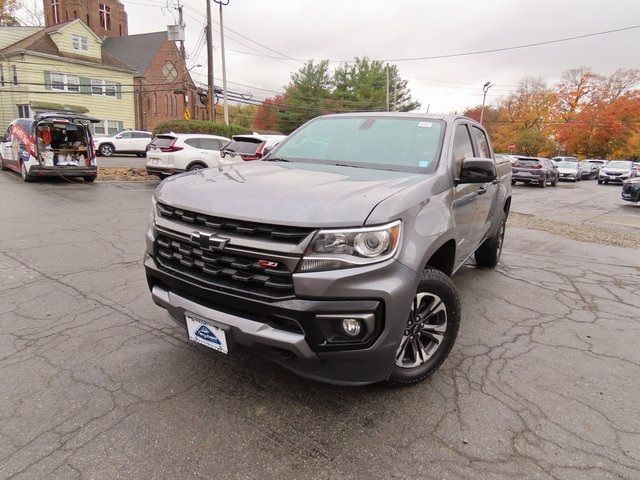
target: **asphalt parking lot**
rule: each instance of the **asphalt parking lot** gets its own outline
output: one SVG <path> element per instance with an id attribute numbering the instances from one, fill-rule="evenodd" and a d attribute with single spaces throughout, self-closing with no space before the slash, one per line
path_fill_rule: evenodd
<path id="1" fill-rule="evenodd" d="M 183 331 L 150 300 L 141 263 L 150 196 L 156 183 L 96 183 L 91 185 L 56 182 L 22 183 L 17 175 L 2 172 L 0 182 L 0 478 L 92 478 L 253 478 L 564 479 L 640 479 L 640 283 L 639 250 L 576 241 L 541 231 L 509 228 L 501 265 L 495 271 L 466 266 L 454 277 L 463 301 L 463 321 L 453 354 L 429 381 L 410 388 L 395 390 L 381 387 L 339 388 L 301 379 L 242 350 L 227 358 L 188 342 Z M 513 211 L 579 222 L 592 222 L 640 235 L 640 208 L 619 200 L 620 188 L 584 182 L 543 189 L 517 186 L 514 191 Z M 582 219 L 583 208 L 595 214 Z"/>
<path id="2" fill-rule="evenodd" d="M 117 155 L 119 156 L 103 157 L 98 157 L 97 162 L 99 167 L 114 167 L 137 168 L 144 168 L 147 161 L 146 157 L 139 157 L 135 155 Z"/>

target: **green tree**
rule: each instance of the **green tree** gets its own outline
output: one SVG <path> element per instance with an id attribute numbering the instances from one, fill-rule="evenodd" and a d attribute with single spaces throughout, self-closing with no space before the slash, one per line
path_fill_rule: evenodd
<path id="1" fill-rule="evenodd" d="M 315 117 L 330 111 L 328 107 L 332 96 L 332 81 L 330 73 L 328 59 L 317 63 L 309 60 L 299 71 L 292 74 L 291 80 L 285 91 L 282 108 L 278 112 L 278 129 L 283 132 L 289 133 L 302 124 Z"/>

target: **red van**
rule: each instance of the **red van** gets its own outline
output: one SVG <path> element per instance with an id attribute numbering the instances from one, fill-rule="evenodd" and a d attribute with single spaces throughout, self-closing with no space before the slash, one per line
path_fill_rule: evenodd
<path id="1" fill-rule="evenodd" d="M 13 170 L 21 174 L 23 180 L 27 182 L 38 177 L 82 178 L 87 182 L 93 182 L 97 175 L 96 155 L 93 145 L 89 125 L 100 120 L 83 115 L 66 112 L 48 112 L 36 115 L 35 119 L 20 118 L 12 121 L 4 136 L 0 137 L 0 167 L 4 170 Z"/>

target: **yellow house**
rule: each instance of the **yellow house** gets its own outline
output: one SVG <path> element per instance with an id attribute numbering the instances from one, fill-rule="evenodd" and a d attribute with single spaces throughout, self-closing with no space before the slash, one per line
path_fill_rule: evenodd
<path id="1" fill-rule="evenodd" d="M 4 132 L 9 123 L 16 118 L 31 118 L 37 113 L 47 111 L 69 111 L 88 114 L 102 121 L 94 126 L 94 133 L 113 133 L 124 128 L 134 128 L 135 122 L 133 69 L 102 49 L 102 39 L 95 34 L 79 19 L 44 28 L 22 27 L 0 27 L 0 132 Z"/>

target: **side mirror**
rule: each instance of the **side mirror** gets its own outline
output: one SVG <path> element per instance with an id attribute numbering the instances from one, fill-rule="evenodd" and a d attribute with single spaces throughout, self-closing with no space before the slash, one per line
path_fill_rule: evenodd
<path id="1" fill-rule="evenodd" d="M 497 178 L 496 167 L 493 159 L 472 157 L 463 160 L 459 179 L 456 180 L 456 184 L 463 184 L 486 183 L 491 182 Z"/>
<path id="2" fill-rule="evenodd" d="M 7 140 L 5 136 L 0 136 L 0 143 L 4 143 L 8 141 Z"/>

